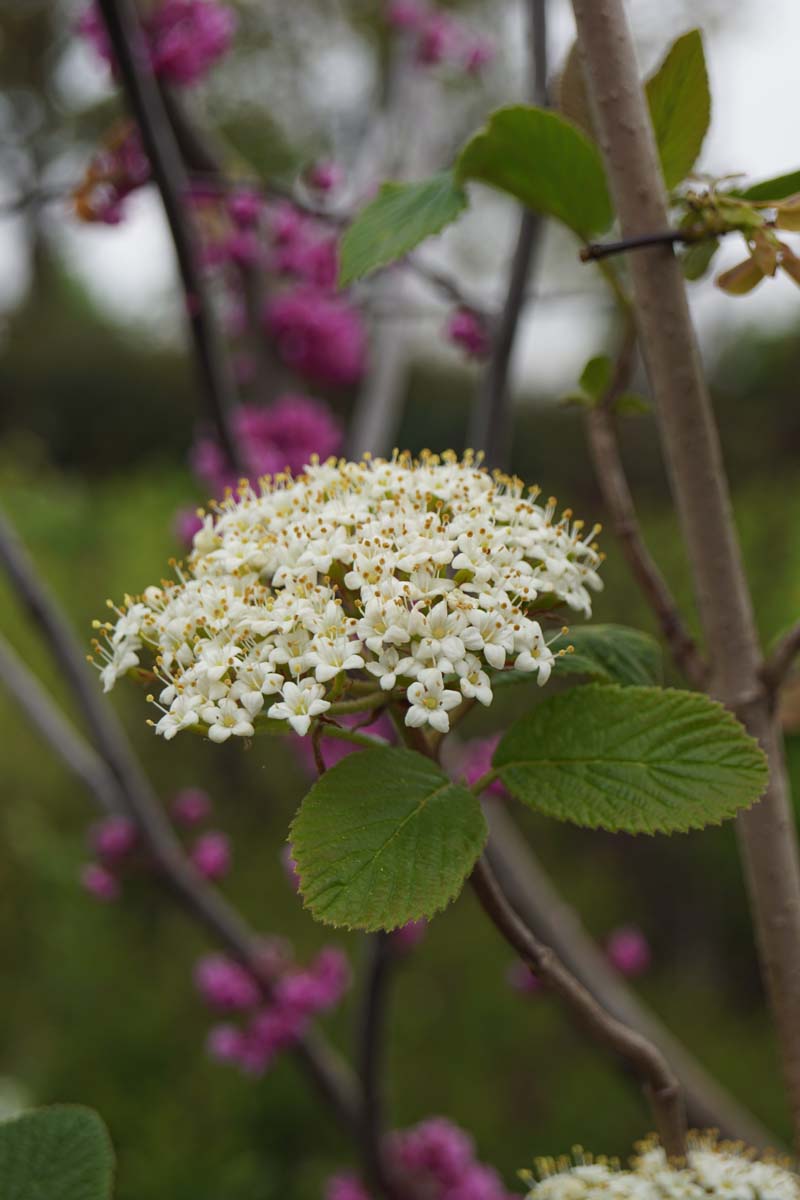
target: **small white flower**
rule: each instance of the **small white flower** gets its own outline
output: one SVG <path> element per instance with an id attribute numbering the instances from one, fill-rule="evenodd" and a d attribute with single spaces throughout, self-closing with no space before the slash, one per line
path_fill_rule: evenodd
<path id="1" fill-rule="evenodd" d="M 308 732 L 312 719 L 330 708 L 330 702 L 323 699 L 324 689 L 321 685 L 305 678 L 299 685 L 288 681 L 282 691 L 282 702 L 275 703 L 270 708 L 267 715 L 273 720 L 287 720 L 297 734 L 304 735 Z"/>
<path id="2" fill-rule="evenodd" d="M 464 697 L 470 699 L 474 698 L 482 705 L 489 706 L 493 698 L 490 679 L 487 673 L 482 670 L 480 660 L 474 654 L 469 654 L 456 665 L 456 672 L 459 676 L 459 686 Z"/>
<path id="3" fill-rule="evenodd" d="M 249 718 L 248 712 L 232 700 L 227 699 L 220 702 L 214 710 L 206 710 L 203 715 L 209 725 L 208 734 L 209 739 L 217 743 L 226 742 L 231 736 L 250 737 L 254 736 L 254 728 Z"/>
<path id="4" fill-rule="evenodd" d="M 462 697 L 459 692 L 446 689 L 441 671 L 436 670 L 422 670 L 417 681 L 411 684 L 407 690 L 407 698 L 410 706 L 405 717 L 405 724 L 412 727 L 419 727 L 428 724 L 440 733 L 446 733 L 450 728 L 448 712 L 461 703 Z"/>

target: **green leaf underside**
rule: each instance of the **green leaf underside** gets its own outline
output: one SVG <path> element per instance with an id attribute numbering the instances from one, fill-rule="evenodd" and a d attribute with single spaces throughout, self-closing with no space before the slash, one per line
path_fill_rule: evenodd
<path id="1" fill-rule="evenodd" d="M 781 200 L 800 191 L 800 171 L 796 171 L 756 183 L 743 190 L 734 189 L 733 194 L 750 201 L 760 201 Z"/>
<path id="2" fill-rule="evenodd" d="M 462 150 L 456 166 L 457 178 L 478 180 L 508 193 L 532 209 L 556 217 L 583 238 L 601 232 L 612 223 L 612 209 L 599 150 L 580 130 L 560 114 L 530 106 L 513 106 L 498 110 L 491 115 L 485 128 L 475 135 Z"/>
<path id="3" fill-rule="evenodd" d="M 761 749 L 729 712 L 703 694 L 661 689 L 590 684 L 548 700 L 513 725 L 499 745 L 493 760 L 506 787 L 519 799 L 548 816 L 587 827 L 634 833 L 681 832 L 718 823 L 758 800 L 767 783 L 767 764 Z"/>
<path id="4" fill-rule="evenodd" d="M 682 36 L 673 44 L 661 65 L 645 86 L 666 186 L 673 189 L 692 169 L 697 159 L 710 121 L 711 101 L 701 33 L 696 28 Z"/>
<path id="5" fill-rule="evenodd" d="M 90 1109 L 77 1106 L 55 1106 L 27 1112 L 11 1120 L 0 1122 L 0 1193 L 4 1200 L 110 1200 L 113 1182 L 114 1158 L 109 1134 L 100 1117 Z"/>
<path id="6" fill-rule="evenodd" d="M 647 633 L 620 625 L 600 624 L 575 627 L 550 643 L 554 651 L 572 645 L 575 652 L 559 656 L 554 665 L 554 675 L 586 675 L 598 681 L 626 685 L 650 685 L 660 683 L 662 678 L 662 654 L 660 644 Z M 497 674 L 493 680 L 493 687 L 514 683 L 533 682 L 536 676 L 516 670 Z"/>
<path id="7" fill-rule="evenodd" d="M 347 757 L 323 775 L 306 796 L 289 832 L 305 905 L 323 923 L 367 930 L 391 929 L 438 912 L 457 895 L 483 848 L 488 832 L 478 799 L 464 787 L 450 781 L 436 764 L 411 750 L 378 748 Z"/>
<path id="8" fill-rule="evenodd" d="M 402 258 L 425 239 L 440 232 L 445 226 L 453 222 L 468 205 L 465 190 L 455 180 L 452 172 L 445 171 L 423 181 L 407 183 L 384 182 L 375 198 L 359 213 L 342 238 L 340 249 L 341 259 L 339 285 L 345 286 L 379 268 Z"/>

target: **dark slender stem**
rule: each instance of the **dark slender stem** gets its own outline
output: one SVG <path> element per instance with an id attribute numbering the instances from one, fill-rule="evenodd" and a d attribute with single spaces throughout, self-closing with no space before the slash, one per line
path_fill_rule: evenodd
<path id="1" fill-rule="evenodd" d="M 509 904 L 486 858 L 482 856 L 474 868 L 470 881 L 482 907 L 499 932 L 543 983 L 554 992 L 574 1016 L 598 1042 L 622 1057 L 642 1080 L 666 1154 L 672 1158 L 683 1158 L 685 1153 L 685 1117 L 680 1084 L 660 1051 L 647 1039 L 606 1012 L 591 994 L 566 968 L 554 951 L 536 938 Z"/>
<path id="2" fill-rule="evenodd" d="M 678 667 L 694 687 L 704 690 L 708 680 L 708 667 L 687 627 L 671 590 L 647 546 L 639 522 L 620 452 L 613 406 L 616 399 L 630 383 L 636 346 L 636 332 L 629 322 L 615 365 L 612 379 L 606 392 L 598 404 L 587 412 L 588 439 L 596 476 L 604 501 L 610 513 L 614 530 L 633 576 L 657 618 L 663 635 Z"/>
<path id="3" fill-rule="evenodd" d="M 117 808 L 133 819 L 150 853 L 160 881 L 190 915 L 245 966 L 267 991 L 271 983 L 264 973 L 259 939 L 233 907 L 200 876 L 185 854 L 110 705 L 105 700 L 60 609 L 39 578 L 10 525 L 0 513 L 0 564 L 4 567 L 11 584 L 44 639 L 72 693 L 96 747 L 119 791 Z M 357 1087 L 345 1063 L 328 1048 L 324 1054 L 316 1054 L 317 1042 L 305 1040 L 296 1050 L 296 1055 L 330 1103 L 342 1124 L 358 1135 L 360 1116 Z M 51 740 L 51 744 L 64 756 L 64 742 Z M 75 770 L 74 756 L 65 760 Z"/>
<path id="4" fill-rule="evenodd" d="M 397 1195 L 387 1171 L 382 1144 L 385 1127 L 385 1098 L 383 1092 L 387 1043 L 387 1012 L 394 954 L 391 934 L 383 931 L 367 936 L 367 965 L 362 1007 L 359 1018 L 358 1069 L 362 1087 L 362 1147 L 368 1182 L 388 1197 Z"/>
<path id="5" fill-rule="evenodd" d="M 792 668 L 794 662 L 800 651 L 800 621 L 795 626 L 791 627 L 780 639 L 765 664 L 763 674 L 766 685 L 773 694 L 778 690 Z"/>
<path id="6" fill-rule="evenodd" d="M 186 308 L 209 417 L 215 427 L 220 444 L 234 467 L 241 470 L 241 461 L 229 421 L 229 413 L 236 396 L 228 360 L 223 348 L 199 265 L 194 236 L 185 208 L 188 184 L 180 154 L 158 85 L 151 68 L 147 48 L 132 0 L 98 0 L 128 104 L 137 122 L 156 185 L 159 190 L 172 237 L 184 291 Z"/>
<path id="7" fill-rule="evenodd" d="M 668 230 L 624 239 L 615 242 L 599 243 L 589 243 L 580 250 L 580 257 L 582 261 L 594 261 L 633 250 L 658 245 L 689 241 L 698 241 L 697 237 L 692 237 L 685 231 Z"/>
<path id="8" fill-rule="evenodd" d="M 492 341 L 489 359 L 473 409 L 467 441 L 472 448 L 483 451 L 488 466 L 507 468 L 509 464 L 511 431 L 511 397 L 509 387 L 509 373 L 522 310 L 525 303 L 529 276 L 541 243 L 544 220 L 537 214 L 525 209 L 521 214 L 516 243 L 511 262 L 505 299 Z M 547 104 L 547 47 L 546 0 L 527 0 L 530 53 L 529 92 L 533 102 L 542 105 Z"/>

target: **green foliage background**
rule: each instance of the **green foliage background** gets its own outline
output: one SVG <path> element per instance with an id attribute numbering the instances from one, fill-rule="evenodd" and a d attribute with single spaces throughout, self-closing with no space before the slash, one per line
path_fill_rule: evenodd
<path id="1" fill-rule="evenodd" d="M 3 803 L 0 810 L 0 952 L 4 966 L 0 1071 L 22 1083 L 37 1104 L 67 1099 L 96 1107 L 109 1123 L 120 1156 L 119 1200 L 251 1200 L 317 1197 L 324 1175 L 350 1160 L 341 1132 L 319 1110 L 290 1058 L 263 1080 L 250 1080 L 208 1062 L 202 1050 L 208 1020 L 192 992 L 192 963 L 205 947 L 201 935 L 146 880 L 129 885 L 125 903 L 109 908 L 90 901 L 76 886 L 91 809 L 80 787 L 65 775 L 5 697 L 0 695 Z M 399 970 L 392 1014 L 390 1060 L 393 1121 L 400 1126 L 444 1112 L 473 1132 L 484 1157 L 500 1166 L 512 1186 L 515 1170 L 540 1153 L 566 1150 L 577 1136 L 603 1150 L 624 1153 L 649 1122 L 635 1086 L 566 1024 L 549 999 L 519 997 L 504 981 L 511 960 L 467 893 L 433 923 L 427 939 Z M 654 946 L 655 965 L 638 987 L 673 1028 L 780 1135 L 787 1136 L 774 1053 L 757 974 L 731 827 L 669 839 L 638 839 L 572 830 L 516 808 L 537 852 L 598 938 L 625 920 L 641 924 Z M 148 456 L 122 441 L 128 461 L 111 474 L 102 458 L 87 455 L 79 472 L 53 467 L 42 440 L 16 426 L 7 432 L 0 477 L 2 498 L 53 588 L 85 635 L 107 596 L 139 588 L 159 575 L 174 547 L 171 513 L 196 495 L 175 450 Z M 202 781 L 216 799 L 218 823 L 232 834 L 237 849 L 228 891 L 258 928 L 288 935 L 303 959 L 330 937 L 301 908 L 279 865 L 279 851 L 308 779 L 289 747 L 270 739 L 258 740 L 250 752 L 184 737 L 166 746 L 144 728 L 145 704 L 135 688 L 122 688 L 113 696 L 163 795 Z M 792 484 L 791 451 L 798 421 L 788 403 L 794 346 L 750 341 L 718 370 L 718 400 L 737 473 L 737 513 L 765 637 L 775 634 L 795 616 L 800 588 L 800 494 Z M 515 441 L 521 470 L 592 518 L 600 509 L 586 463 L 578 414 L 534 407 L 521 418 Z M 628 423 L 629 460 L 643 496 L 648 535 L 688 606 L 684 561 L 658 472 L 653 427 L 647 418 Z M 469 390 L 464 379 L 421 374 L 414 380 L 403 442 L 412 446 L 456 443 Z M 595 618 L 652 627 L 608 533 L 605 584 Z M 48 682 L 51 667 L 6 592 L 0 588 L 0 625 Z M 68 424 L 56 401 L 69 395 L 60 366 L 43 374 L 35 400 Z M 486 732 L 519 711 L 520 691 L 508 688 L 489 713 L 480 713 L 470 732 Z M 174 365 L 165 370 L 156 397 L 142 380 L 128 383 L 139 405 L 172 403 Z M 327 1025 L 343 1048 L 352 1043 L 356 992 Z M 96 390 L 116 398 L 120 381 L 98 354 L 92 370 Z M 102 413 L 107 434 L 127 416 L 115 398 Z M 336 931 L 335 938 L 361 967 L 359 937 Z M 19 340 L 0 362 L 6 377 L 18 369 Z M 789 741 L 796 787 L 800 790 L 800 744 Z"/>

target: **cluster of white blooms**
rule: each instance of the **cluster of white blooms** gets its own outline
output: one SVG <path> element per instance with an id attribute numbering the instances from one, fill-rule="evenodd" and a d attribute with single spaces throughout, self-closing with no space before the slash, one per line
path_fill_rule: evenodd
<path id="1" fill-rule="evenodd" d="M 621 1169 L 616 1162 L 594 1158 L 577 1149 L 572 1159 L 540 1160 L 537 1164 L 539 1179 L 533 1183 L 528 1194 L 531 1200 L 711 1200 L 716 1197 L 732 1200 L 800 1200 L 800 1179 L 787 1162 L 775 1159 L 761 1159 L 738 1143 L 717 1142 L 713 1134 L 689 1134 L 686 1162 L 681 1164 L 668 1162 L 663 1150 L 653 1140 L 640 1145 L 640 1154 L 632 1159 L 630 1170 Z"/>
<path id="2" fill-rule="evenodd" d="M 471 458 L 446 454 L 351 462 L 333 460 L 312 464 L 303 476 L 265 478 L 256 492 L 245 485 L 206 515 L 186 567 L 176 566 L 176 577 L 115 608 L 116 622 L 96 623 L 103 636 L 95 644 L 105 690 L 133 667 L 151 671 L 162 684 L 157 732 L 169 738 L 188 726 L 200 727 L 214 742 L 252 734 L 258 716 L 287 721 L 301 735 L 351 688 L 380 690 L 407 700 L 405 723 L 448 731 L 449 711 L 466 699 L 492 703 L 491 672 L 513 667 L 547 681 L 554 658 L 537 618 L 563 605 L 588 616 L 591 591 L 601 586 L 597 571 L 602 558 L 593 542 L 598 527 L 587 530 L 566 511 L 558 518 L 553 500 L 543 507 L 519 480 L 487 473 Z"/>

